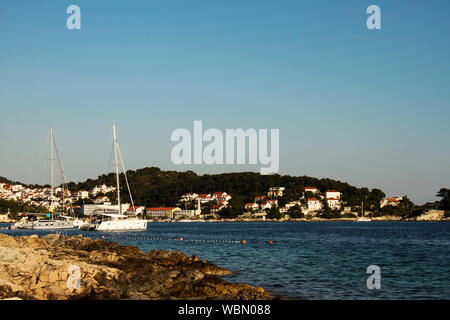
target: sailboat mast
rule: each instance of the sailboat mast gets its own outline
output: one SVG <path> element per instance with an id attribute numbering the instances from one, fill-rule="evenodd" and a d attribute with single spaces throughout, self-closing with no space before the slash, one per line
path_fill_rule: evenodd
<path id="1" fill-rule="evenodd" d="M 50 194 L 51 200 L 51 206 L 50 210 L 52 215 L 52 219 L 54 218 L 53 215 L 53 209 L 54 205 L 53 201 L 54 189 L 54 159 L 53 142 L 54 140 L 53 135 L 54 135 L 53 131 L 53 127 L 51 127 L 50 134 L 50 139 L 51 151 L 50 155 L 51 169 L 51 196 Z"/>
<path id="2" fill-rule="evenodd" d="M 116 178 L 117 184 L 117 195 L 119 211 L 119 214 L 121 214 L 121 205 L 120 198 L 119 171 L 118 155 L 117 144 L 118 144 L 117 139 L 116 128 L 116 124 L 114 121 L 113 128 L 114 143 L 115 161 Z"/>
<path id="3" fill-rule="evenodd" d="M 362 217 L 364 217 L 364 213 L 363 200 L 361 203 L 361 213 Z"/>

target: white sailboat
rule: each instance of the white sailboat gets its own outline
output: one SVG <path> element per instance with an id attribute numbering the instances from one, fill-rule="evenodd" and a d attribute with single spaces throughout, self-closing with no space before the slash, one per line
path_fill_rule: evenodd
<path id="1" fill-rule="evenodd" d="M 41 230 L 64 229 L 69 229 L 74 228 L 74 219 L 70 217 L 59 217 L 59 219 L 55 219 L 54 204 L 54 147 L 56 150 L 56 146 L 54 136 L 53 127 L 51 127 L 50 134 L 50 148 L 51 176 L 51 190 L 50 197 L 51 201 L 50 212 L 50 219 L 43 219 L 31 220 L 25 219 L 18 222 L 11 227 L 14 229 L 26 229 Z M 61 162 L 57 152 L 59 166 L 63 183 L 65 183 L 64 173 Z M 63 187 L 63 195 L 65 191 Z"/>
<path id="2" fill-rule="evenodd" d="M 359 222 L 368 222 L 373 221 L 370 218 L 366 217 L 364 217 L 363 202 L 361 204 L 361 217 L 354 221 Z"/>
<path id="3" fill-rule="evenodd" d="M 117 139 L 116 125 L 114 122 L 113 127 L 114 146 L 115 162 L 116 180 L 117 188 L 117 199 L 118 203 L 116 212 L 111 211 L 98 213 L 96 214 L 101 216 L 101 221 L 95 224 L 95 230 L 100 231 L 142 231 L 147 230 L 147 221 L 144 219 L 140 219 L 123 214 L 120 195 L 119 166 L 119 155 L 122 165 L 122 167 L 133 208 L 134 208 L 134 205 L 131 193 L 126 174 L 125 168 Z"/>

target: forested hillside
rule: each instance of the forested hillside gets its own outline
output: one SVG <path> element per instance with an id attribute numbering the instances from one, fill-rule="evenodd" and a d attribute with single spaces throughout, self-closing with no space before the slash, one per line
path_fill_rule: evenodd
<path id="1" fill-rule="evenodd" d="M 286 196 L 293 200 L 298 199 L 304 191 L 304 187 L 313 186 L 323 191 L 330 190 L 336 190 L 342 192 L 342 199 L 349 205 L 359 205 L 363 199 L 366 206 L 378 206 L 380 201 L 385 195 L 381 190 L 377 189 L 358 188 L 343 182 L 330 179 L 320 179 L 304 176 L 299 177 L 286 175 L 262 175 L 258 173 L 248 172 L 198 175 L 191 171 L 184 172 L 168 171 L 162 171 L 154 166 L 141 169 L 126 171 L 135 203 L 148 207 L 153 206 L 175 205 L 180 198 L 182 194 L 190 192 L 201 193 L 210 193 L 218 191 L 224 191 L 231 195 L 235 202 L 243 203 L 253 200 L 255 196 L 265 194 L 270 187 L 281 186 L 286 187 Z M 69 183 L 70 191 L 89 190 L 98 185 L 103 184 L 115 186 L 116 182 L 114 172 L 107 175 L 102 175 L 95 179 L 91 179 L 78 183 Z M 121 173 L 121 194 L 126 200 L 128 196 L 124 177 Z M 109 195 L 114 198 L 114 193 Z"/>

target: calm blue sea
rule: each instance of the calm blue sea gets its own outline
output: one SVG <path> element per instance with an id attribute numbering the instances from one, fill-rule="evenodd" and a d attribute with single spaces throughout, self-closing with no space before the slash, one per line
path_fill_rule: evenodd
<path id="1" fill-rule="evenodd" d="M 81 232 L 73 229 L 66 234 L 80 234 L 93 237 L 105 236 L 105 239 L 139 247 L 143 251 L 157 249 L 178 250 L 190 255 L 194 254 L 210 262 L 236 271 L 236 275 L 224 277 L 229 281 L 261 286 L 283 297 L 298 299 L 450 299 L 450 222 L 334 222 L 263 222 L 227 223 L 222 222 L 200 223 L 149 223 L 147 232 L 118 233 Z M 381 269 L 381 288 L 377 290 L 369 290 L 366 285 L 366 281 L 369 276 L 366 272 L 368 265 L 378 265 Z M 41 232 L 20 230 L 0 230 L 3 233 L 13 235 L 34 234 L 38 233 L 42 235 L 50 232 Z M 214 242 L 218 241 L 239 241 L 246 240 L 246 244 L 229 242 Z M 173 240 L 183 238 L 183 241 Z"/>

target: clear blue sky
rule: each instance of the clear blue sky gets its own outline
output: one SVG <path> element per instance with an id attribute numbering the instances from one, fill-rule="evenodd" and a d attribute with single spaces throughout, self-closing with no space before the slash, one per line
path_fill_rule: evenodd
<path id="1" fill-rule="evenodd" d="M 450 187 L 450 59 L 450 2 L 446 0 L 420 1 L 347 0 L 343 1 L 209 1 L 12 1 L 0 1 L 0 175 L 28 183 L 48 183 L 48 128 L 53 125 L 68 179 L 77 181 L 95 177 L 107 170 L 112 141 L 111 123 L 117 120 L 121 147 L 129 170 L 153 165 L 165 169 L 199 172 L 259 171 L 259 166 L 174 166 L 170 159 L 172 131 L 177 128 L 193 129 L 193 120 L 202 120 L 204 128 L 280 128 L 280 174 L 335 178 L 357 186 L 379 187 L 389 195 L 408 195 L 417 203 L 436 200 L 434 196 L 440 187 Z M 379 5 L 382 13 L 382 30 L 371 31 L 366 28 L 366 8 L 373 3 Z M 81 7 L 82 30 L 66 29 L 66 8 L 72 3 Z"/>

